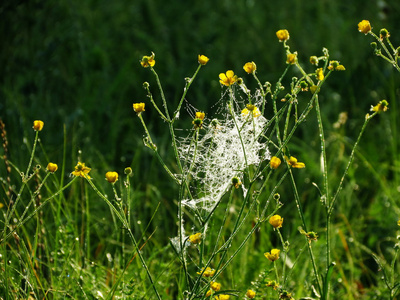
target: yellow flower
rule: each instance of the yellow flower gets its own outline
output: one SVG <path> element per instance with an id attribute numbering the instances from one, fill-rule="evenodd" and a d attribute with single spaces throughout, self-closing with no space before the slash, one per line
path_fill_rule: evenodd
<path id="1" fill-rule="evenodd" d="M 345 67 L 343 65 L 339 65 L 334 69 L 337 71 L 345 71 Z"/>
<path id="2" fill-rule="evenodd" d="M 197 233 L 189 236 L 189 241 L 193 244 L 199 244 L 201 240 L 202 235 L 201 233 Z"/>
<path id="3" fill-rule="evenodd" d="M 316 71 L 316 76 L 319 81 L 322 81 L 324 79 L 323 68 L 318 68 Z"/>
<path id="4" fill-rule="evenodd" d="M 133 103 L 133 108 L 135 112 L 139 115 L 141 112 L 145 111 L 145 103 Z"/>
<path id="5" fill-rule="evenodd" d="M 48 171 L 52 173 L 56 172 L 58 168 L 58 165 L 54 163 L 50 163 L 52 162 L 48 163 L 47 168 Z"/>
<path id="6" fill-rule="evenodd" d="M 280 166 L 281 162 L 281 161 L 278 157 L 274 156 L 273 156 L 270 161 L 270 166 L 272 169 L 276 169 Z"/>
<path id="7" fill-rule="evenodd" d="M 301 162 L 298 162 L 296 157 L 291 156 L 289 159 L 286 155 L 285 158 L 289 165 L 294 168 L 305 168 L 305 164 Z"/>
<path id="8" fill-rule="evenodd" d="M 275 290 L 279 287 L 277 283 L 275 282 L 277 281 L 272 280 L 274 281 L 267 281 L 266 286 L 269 287 L 273 287 L 274 291 Z"/>
<path id="9" fill-rule="evenodd" d="M 4 206 L 4 204 L 2 203 L 0 203 L 0 208 L 1 210 Z"/>
<path id="10" fill-rule="evenodd" d="M 369 21 L 367 20 L 362 20 L 362 21 L 358 23 L 358 29 L 361 33 L 368 34 L 371 30 L 372 28 Z"/>
<path id="11" fill-rule="evenodd" d="M 397 223 L 398 226 L 400 226 L 400 218 Z"/>
<path id="12" fill-rule="evenodd" d="M 283 219 L 280 215 L 275 215 L 273 216 L 269 219 L 269 223 L 275 228 L 280 228 L 282 227 Z"/>
<path id="13" fill-rule="evenodd" d="M 106 180 L 110 183 L 115 183 L 118 179 L 118 173 L 116 172 L 108 172 L 105 174 Z"/>
<path id="14" fill-rule="evenodd" d="M 205 116 L 205 113 L 203 112 L 196 112 L 195 117 L 196 118 L 203 120 L 204 120 Z"/>
<path id="15" fill-rule="evenodd" d="M 296 53 L 291 53 L 287 55 L 287 59 L 286 63 L 289 64 L 295 64 L 297 60 L 297 53 L 295 52 Z"/>
<path id="16" fill-rule="evenodd" d="M 216 282 L 211 281 L 210 285 L 211 289 L 215 291 L 219 291 L 221 288 L 221 284 Z"/>
<path id="17" fill-rule="evenodd" d="M 155 64 L 155 54 L 152 52 L 151 56 L 143 56 L 143 57 L 140 63 L 141 63 L 142 67 L 145 67 L 146 68 L 150 66 L 151 67 L 153 67 Z"/>
<path id="18" fill-rule="evenodd" d="M 377 105 L 373 106 L 371 106 L 371 111 L 377 112 L 381 113 L 379 112 L 386 112 L 388 109 L 388 102 L 385 100 L 380 101 Z"/>
<path id="19" fill-rule="evenodd" d="M 251 104 L 247 104 L 246 106 L 247 107 L 243 109 L 241 113 L 244 116 L 246 116 L 250 113 L 248 112 L 252 112 L 253 117 L 260 117 L 261 115 L 261 113 L 259 109 L 255 106 Z"/>
<path id="20" fill-rule="evenodd" d="M 204 116 L 205 114 L 200 112 L 196 112 L 196 116 L 194 120 L 193 118 L 192 124 L 193 124 L 195 129 L 199 128 L 203 128 L 202 127 Z"/>
<path id="21" fill-rule="evenodd" d="M 35 120 L 33 123 L 33 129 L 36 131 L 41 131 L 43 129 L 44 123 L 43 121 L 39 120 Z"/>
<path id="22" fill-rule="evenodd" d="M 229 300 L 230 298 L 230 296 L 229 295 L 221 294 L 217 296 L 215 296 L 215 299 L 218 300 Z"/>
<path id="23" fill-rule="evenodd" d="M 229 70 L 225 73 L 219 73 L 220 83 L 226 86 L 228 86 L 232 85 L 237 81 L 237 77 L 232 70 Z"/>
<path id="24" fill-rule="evenodd" d="M 269 260 L 271 261 L 275 261 L 279 259 L 280 250 L 278 249 L 273 249 L 269 252 L 264 253 L 265 257 Z"/>
<path id="25" fill-rule="evenodd" d="M 243 68 L 248 74 L 255 73 L 256 69 L 256 64 L 253 62 L 247 62 L 244 66 Z"/>
<path id="26" fill-rule="evenodd" d="M 203 55 L 198 55 L 198 62 L 202 65 L 206 65 L 209 60 L 209 58 L 207 56 Z"/>
<path id="27" fill-rule="evenodd" d="M 75 176 L 78 176 L 90 179 L 91 178 L 88 174 L 91 170 L 92 169 L 87 167 L 86 168 L 85 163 L 78 162 L 78 163 L 75 167 L 75 172 L 74 170 L 71 174 Z"/>
<path id="28" fill-rule="evenodd" d="M 290 37 L 289 32 L 285 29 L 281 29 L 276 32 L 276 35 L 280 42 L 282 42 L 288 40 Z"/>
<path id="29" fill-rule="evenodd" d="M 211 267 L 207 267 L 204 272 L 202 276 L 205 277 L 211 277 L 215 274 L 215 270 L 210 268 Z M 202 274 L 204 268 L 199 272 L 196 273 L 198 274 Z"/>
<path id="30" fill-rule="evenodd" d="M 256 298 L 255 297 L 256 293 L 252 290 L 248 289 L 250 290 L 247 290 L 246 296 L 250 299 Z"/>

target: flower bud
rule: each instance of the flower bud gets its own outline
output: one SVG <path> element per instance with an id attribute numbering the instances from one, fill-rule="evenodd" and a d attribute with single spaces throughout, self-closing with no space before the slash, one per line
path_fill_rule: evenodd
<path id="1" fill-rule="evenodd" d="M 145 103 L 134 103 L 133 106 L 134 111 L 139 115 L 141 112 L 145 111 Z"/>
<path id="2" fill-rule="evenodd" d="M 278 30 L 276 33 L 276 35 L 280 42 L 282 42 L 287 41 L 290 37 L 289 32 L 285 29 L 281 29 L 283 30 Z"/>
<path id="3" fill-rule="evenodd" d="M 281 161 L 278 157 L 274 156 L 273 156 L 270 161 L 270 166 L 272 169 L 276 169 L 280 166 L 281 162 Z"/>
<path id="4" fill-rule="evenodd" d="M 124 174 L 127 175 L 131 175 L 132 173 L 132 168 L 130 167 L 126 167 L 124 170 Z"/>
<path id="5" fill-rule="evenodd" d="M 253 62 L 247 62 L 243 67 L 244 70 L 249 74 L 255 73 L 255 72 L 257 68 L 256 69 L 256 64 Z"/>
<path id="6" fill-rule="evenodd" d="M 361 33 L 368 34 L 371 30 L 372 28 L 369 21 L 367 20 L 362 20 L 362 21 L 358 23 L 358 29 Z"/>
<path id="7" fill-rule="evenodd" d="M 319 60 L 317 56 L 311 56 L 310 59 L 310 63 L 317 66 L 319 62 Z"/>
<path id="8" fill-rule="evenodd" d="M 106 180 L 110 183 L 115 183 L 118 179 L 118 173 L 116 172 L 108 172 L 105 174 Z"/>
<path id="9" fill-rule="evenodd" d="M 280 215 L 275 215 L 273 216 L 269 219 L 269 223 L 275 228 L 280 228 L 282 227 L 283 219 Z"/>
<path id="10" fill-rule="evenodd" d="M 198 55 L 198 60 L 199 64 L 204 65 L 206 65 L 209 60 L 209 58 L 207 56 L 203 55 Z"/>
<path id="11" fill-rule="evenodd" d="M 39 120 L 35 120 L 33 123 L 33 129 L 36 131 L 41 131 L 43 129 L 44 123 L 43 121 Z"/>
<path id="12" fill-rule="evenodd" d="M 58 168 L 58 165 L 54 163 L 50 163 L 52 162 L 48 163 L 47 168 L 48 171 L 52 173 L 56 172 Z"/>
<path id="13" fill-rule="evenodd" d="M 233 177 L 232 180 L 232 184 L 236 189 L 239 188 L 239 187 L 242 183 L 238 177 Z"/>
<path id="14" fill-rule="evenodd" d="M 382 40 L 386 38 L 389 38 L 390 36 L 390 35 L 387 29 L 384 28 L 380 30 L 380 39 Z"/>
<path id="15" fill-rule="evenodd" d="M 291 53 L 287 55 L 287 59 L 286 63 L 289 64 L 295 64 L 297 61 L 297 53 L 295 52 L 296 53 Z"/>

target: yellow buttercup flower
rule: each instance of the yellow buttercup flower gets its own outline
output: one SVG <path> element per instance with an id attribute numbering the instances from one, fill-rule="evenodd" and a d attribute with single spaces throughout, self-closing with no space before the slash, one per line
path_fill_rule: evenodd
<path id="1" fill-rule="evenodd" d="M 248 291 L 247 289 L 246 296 L 250 299 L 251 299 L 255 298 L 256 294 L 253 290 L 249 289 Z"/>
<path id="2" fill-rule="evenodd" d="M 248 74 L 255 73 L 256 69 L 256 64 L 253 62 L 247 62 L 243 67 L 243 68 Z"/>
<path id="3" fill-rule="evenodd" d="M 206 65 L 209 60 L 209 58 L 207 56 L 203 55 L 198 55 L 198 62 L 202 65 Z"/>
<path id="4" fill-rule="evenodd" d="M 153 67 L 155 64 L 155 54 L 152 52 L 151 56 L 143 56 L 143 57 L 140 63 L 141 63 L 142 67 L 146 67 L 145 68 L 149 67 Z"/>
<path id="5" fill-rule="evenodd" d="M 78 163 L 75 167 L 75 172 L 74 170 L 71 174 L 75 176 L 78 176 L 90 179 L 91 178 L 88 174 L 91 170 L 92 169 L 87 167 L 86 168 L 85 163 L 78 162 Z"/>
<path id="6" fill-rule="evenodd" d="M 116 172 L 107 172 L 105 175 L 106 180 L 110 183 L 115 183 L 118 179 L 118 173 Z"/>
<path id="7" fill-rule="evenodd" d="M 381 113 L 379 112 L 386 112 L 388 109 L 388 102 L 385 100 L 380 101 L 377 105 L 373 106 L 371 106 L 371 111 L 377 112 Z"/>
<path id="8" fill-rule="evenodd" d="M 145 111 L 145 103 L 134 103 L 133 106 L 134 111 L 139 115 L 141 112 Z"/>
<path id="9" fill-rule="evenodd" d="M 287 59 L 286 63 L 289 64 L 295 64 L 297 61 L 297 53 L 295 52 L 296 53 L 291 53 L 287 55 Z"/>
<path id="10" fill-rule="evenodd" d="M 290 37 L 289 32 L 285 29 L 281 29 L 276 32 L 276 35 L 280 42 L 282 42 L 288 40 Z"/>
<path id="11" fill-rule="evenodd" d="M 372 28 L 369 21 L 367 20 L 362 20 L 362 21 L 358 23 L 358 29 L 361 33 L 368 34 L 372 29 Z"/>
<path id="12" fill-rule="evenodd" d="M 189 241 L 193 244 L 199 244 L 201 241 L 202 235 L 201 233 L 197 233 L 189 236 Z"/>
<path id="13" fill-rule="evenodd" d="M 247 116 L 250 112 L 252 113 L 253 117 L 260 117 L 261 115 L 261 113 L 259 109 L 255 106 L 251 104 L 247 104 L 246 106 L 247 107 L 243 109 L 241 113 L 243 116 Z"/>
<path id="14" fill-rule="evenodd" d="M 204 272 L 202 276 L 205 277 L 211 277 L 215 274 L 215 270 L 210 268 L 211 267 L 207 267 Z M 196 273 L 198 274 L 202 274 L 204 268 L 199 272 Z"/>
<path id="15" fill-rule="evenodd" d="M 269 260 L 271 261 L 275 261 L 279 259 L 280 250 L 278 249 L 273 249 L 269 252 L 264 253 L 265 257 Z"/>
<path id="16" fill-rule="evenodd" d="M 298 162 L 297 158 L 296 158 L 292 156 L 289 159 L 286 155 L 285 158 L 285 159 L 291 167 L 296 168 L 305 168 L 305 164 L 301 162 Z"/>
<path id="17" fill-rule="evenodd" d="M 322 81 L 324 79 L 323 68 L 319 68 L 316 70 L 316 74 L 317 80 Z"/>
<path id="18" fill-rule="evenodd" d="M 230 298 L 230 296 L 225 294 L 219 294 L 221 295 L 215 296 L 215 299 L 217 300 L 229 300 Z"/>
<path id="19" fill-rule="evenodd" d="M 211 281 L 210 286 L 213 291 L 219 291 L 221 289 L 221 285 L 220 283 Z"/>
<path id="20" fill-rule="evenodd" d="M 47 168 L 48 171 L 52 173 L 56 172 L 58 168 L 58 165 L 54 163 L 50 163 L 52 162 L 48 163 Z"/>
<path id="21" fill-rule="evenodd" d="M 400 218 L 397 223 L 398 226 L 400 226 Z"/>
<path id="22" fill-rule="evenodd" d="M 232 70 L 229 70 L 225 73 L 219 73 L 220 83 L 226 86 L 228 86 L 232 85 L 236 82 L 238 78 L 237 77 Z"/>
<path id="23" fill-rule="evenodd" d="M 273 216 L 269 219 L 269 223 L 275 228 L 280 228 L 282 227 L 283 219 L 280 215 L 275 215 Z"/>
<path id="24" fill-rule="evenodd" d="M 271 281 L 267 281 L 266 284 L 267 287 L 271 287 L 275 290 L 277 290 L 278 286 L 279 287 L 275 280 Z"/>
<path id="25" fill-rule="evenodd" d="M 204 120 L 205 117 L 205 113 L 203 112 L 196 112 L 195 114 L 195 118 L 199 119 Z"/>
<path id="26" fill-rule="evenodd" d="M 276 169 L 280 166 L 281 162 L 281 161 L 278 157 L 274 156 L 273 156 L 270 161 L 270 166 L 272 169 Z"/>
<path id="27" fill-rule="evenodd" d="M 43 129 L 44 123 L 43 121 L 39 120 L 35 120 L 33 123 L 33 129 L 36 131 L 41 131 Z"/>

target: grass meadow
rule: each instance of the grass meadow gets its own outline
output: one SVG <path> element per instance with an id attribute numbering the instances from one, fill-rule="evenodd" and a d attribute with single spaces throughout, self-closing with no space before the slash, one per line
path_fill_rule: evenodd
<path id="1" fill-rule="evenodd" d="M 400 299 L 400 122 L 398 117 L 400 93 L 400 3 L 396 1 L 280 1 L 178 1 L 142 0 L 124 1 L 8 0 L 0 3 L 0 20 L 2 47 L 0 54 L 0 129 L 2 140 L 0 167 L 0 299 L 324 299 Z"/>

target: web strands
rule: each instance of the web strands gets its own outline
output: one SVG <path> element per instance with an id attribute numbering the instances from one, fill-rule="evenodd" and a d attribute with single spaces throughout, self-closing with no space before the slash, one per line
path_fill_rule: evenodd
<path id="1" fill-rule="evenodd" d="M 259 165 L 262 161 L 270 159 L 270 154 L 265 142 L 260 142 L 259 136 L 263 131 L 267 121 L 262 115 L 254 118 L 250 115 L 245 116 L 237 114 L 227 114 L 226 120 L 218 121 L 219 125 L 214 125 L 210 124 L 206 129 L 206 134 L 197 141 L 197 150 L 190 139 L 182 140 L 179 148 L 180 156 L 183 162 L 185 162 L 189 169 L 188 174 L 194 182 L 198 183 L 194 195 L 194 199 L 186 199 L 182 201 L 182 204 L 194 210 L 202 209 L 210 213 L 231 185 L 232 178 L 236 176 L 241 178 L 243 170 L 249 165 Z M 244 193 L 248 190 L 243 189 Z"/>

